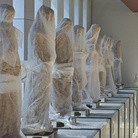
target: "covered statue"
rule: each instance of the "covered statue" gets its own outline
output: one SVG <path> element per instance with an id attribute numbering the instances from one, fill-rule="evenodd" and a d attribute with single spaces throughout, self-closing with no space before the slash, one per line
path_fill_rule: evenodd
<path id="1" fill-rule="evenodd" d="M 109 92 L 113 94 L 114 95 L 116 95 L 117 91 L 114 81 L 111 68 L 111 62 L 109 49 L 110 45 L 111 38 L 105 35 L 104 34 L 102 46 L 103 54 L 105 59 L 106 73 L 106 92 L 109 93 Z"/>
<path id="2" fill-rule="evenodd" d="M 89 100 L 87 101 L 94 102 L 98 102 L 100 99 L 100 85 L 99 78 L 98 61 L 98 53 L 96 49 L 96 45 L 99 35 L 101 29 L 99 25 L 95 24 L 94 23 L 86 34 L 86 43 L 87 49 L 89 53 L 88 57 L 86 61 L 86 68 L 87 80 L 87 84 L 84 90 L 83 97 L 87 99 Z"/>
<path id="3" fill-rule="evenodd" d="M 109 54 L 111 66 L 111 70 L 113 79 L 114 81 L 114 55 L 113 51 L 114 39 L 111 35 L 110 38 L 110 44 L 108 48 L 109 50 Z"/>
<path id="4" fill-rule="evenodd" d="M 15 13 L 15 11 L 13 7 L 9 5 L 5 4 L 1 4 L 0 7 L 0 138 L 21 138 L 20 131 L 20 127 L 21 121 L 20 123 L 21 117 L 21 66 L 18 51 L 18 47 L 23 45 L 22 44 L 23 34 L 16 28 L 11 24 L 13 20 Z"/>
<path id="5" fill-rule="evenodd" d="M 36 17 L 33 23 L 29 32 L 28 39 L 28 62 L 30 69 L 28 69 L 27 76 L 25 83 L 25 92 L 23 100 L 22 113 L 22 123 L 21 127 L 22 131 L 26 134 L 34 134 L 46 132 L 50 132 L 53 130 L 49 119 L 49 98 L 51 90 L 52 82 L 52 75 L 53 65 L 55 61 L 56 57 L 55 48 L 55 22 L 54 11 L 50 8 L 43 5 L 44 6 L 41 6 L 37 13 Z"/>
<path id="6" fill-rule="evenodd" d="M 72 109 L 72 84 L 73 70 L 74 72 L 73 65 L 73 24 L 71 20 L 67 18 L 63 18 L 57 27 L 56 32 L 56 53 L 57 55 L 54 67 L 53 74 L 53 87 L 52 89 L 50 102 L 52 107 L 55 112 L 59 114 L 60 118 L 70 118 L 71 113 Z"/>
<path id="7" fill-rule="evenodd" d="M 121 65 L 122 61 L 121 52 L 121 41 L 120 40 L 116 42 L 113 49 L 114 49 L 114 80 L 116 85 L 118 86 L 122 85 L 121 72 Z"/>
<path id="8" fill-rule="evenodd" d="M 74 60 L 73 65 L 74 69 L 73 80 L 73 87 L 72 92 L 73 90 L 72 97 L 72 105 L 74 110 L 84 110 L 88 108 L 84 106 L 83 104 L 82 106 L 82 91 L 85 87 L 87 83 L 86 73 L 85 71 L 86 63 L 86 59 L 88 55 L 87 48 L 86 50 L 85 33 L 85 29 L 82 27 L 78 25 L 77 25 L 75 26 L 74 27 Z"/>
<path id="9" fill-rule="evenodd" d="M 99 36 L 96 46 L 96 47 L 98 54 L 98 64 L 99 74 L 100 88 L 100 93 L 101 97 L 107 98 L 106 94 L 105 93 L 106 78 L 106 70 L 105 63 L 105 59 L 102 52 L 102 43 L 105 45 L 106 45 L 107 41 L 107 40 L 103 42 L 102 39 L 103 41 L 103 38 Z"/>

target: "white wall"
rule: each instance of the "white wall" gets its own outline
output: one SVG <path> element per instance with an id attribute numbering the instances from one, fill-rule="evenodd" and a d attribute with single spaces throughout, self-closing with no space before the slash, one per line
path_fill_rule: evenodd
<path id="1" fill-rule="evenodd" d="M 123 59 L 122 70 L 122 75 L 123 83 L 127 86 L 138 86 L 138 83 L 135 83 L 134 80 L 135 75 L 138 74 L 138 13 L 134 13 L 129 10 L 121 1 L 122 0 L 93 0 L 93 23 L 96 23 L 100 25 L 102 29 L 101 31 L 101 35 L 107 34 L 111 35 L 116 39 L 114 40 L 119 40 L 119 38 L 122 42 L 121 47 L 122 45 L 122 55 Z"/>

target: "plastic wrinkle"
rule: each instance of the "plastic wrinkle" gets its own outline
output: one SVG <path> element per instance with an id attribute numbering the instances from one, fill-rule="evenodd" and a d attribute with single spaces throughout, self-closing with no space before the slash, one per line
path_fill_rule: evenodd
<path id="1" fill-rule="evenodd" d="M 110 37 L 109 37 L 105 35 L 104 36 L 102 42 L 102 47 L 103 55 L 105 59 L 106 69 L 106 84 L 105 91 L 107 92 L 111 92 L 114 96 L 117 92 L 117 90 L 114 82 L 112 68 L 110 56 L 109 52 L 110 42 Z"/>
<path id="2" fill-rule="evenodd" d="M 113 48 L 114 40 L 112 36 L 108 37 L 110 38 L 110 44 L 108 48 L 109 53 L 109 57 L 110 61 L 112 74 L 113 79 L 114 81 L 114 57 Z"/>
<path id="3" fill-rule="evenodd" d="M 100 88 L 100 93 L 102 97 L 103 95 L 106 99 L 108 97 L 105 95 L 105 91 L 106 79 L 106 72 L 105 61 L 102 51 L 102 37 L 99 36 L 97 43 L 96 48 L 98 52 L 98 62 L 99 74 Z"/>
<path id="4" fill-rule="evenodd" d="M 74 67 L 73 65 L 74 69 L 73 82 L 73 86 L 72 91 L 73 89 L 72 100 L 72 105 L 74 109 L 77 109 L 78 106 L 78 110 L 80 107 L 80 110 L 84 107 L 80 105 L 82 105 L 82 91 L 85 87 L 87 83 L 87 81 L 85 69 L 84 67 L 86 66 L 86 59 L 88 55 L 87 53 L 81 53 L 83 52 L 76 53 L 75 51 L 74 56 L 75 54 L 74 59 Z"/>
<path id="5" fill-rule="evenodd" d="M 100 85 L 99 78 L 98 61 L 98 53 L 96 49 L 96 45 L 98 38 L 101 27 L 100 29 L 99 25 L 95 24 L 89 29 L 89 30 L 86 34 L 86 41 L 87 49 L 89 53 L 89 55 L 86 61 L 86 70 L 87 80 L 87 84 L 84 90 L 83 95 L 85 95 L 84 100 L 82 101 L 86 101 L 85 98 L 87 99 L 91 99 L 95 102 L 99 101 L 100 97 Z M 88 102 L 92 102 L 90 101 L 92 100 L 88 101 Z M 91 97 L 86 97 L 89 96 Z"/>
<path id="6" fill-rule="evenodd" d="M 116 42 L 113 49 L 114 53 L 114 73 L 115 77 L 114 80 L 116 85 L 121 85 L 122 84 L 121 71 L 121 65 L 122 61 L 121 54 L 121 41 L 120 40 Z"/>
<path id="7" fill-rule="evenodd" d="M 4 74 L 0 74 L 0 94 L 9 93 L 15 92 L 17 89 L 19 85 L 20 87 L 19 81 L 20 83 L 21 76 L 20 75 L 18 76 L 8 75 Z"/>
<path id="8" fill-rule="evenodd" d="M 29 71 L 33 71 L 33 67 L 34 69 L 35 65 L 33 65 L 33 62 L 26 61 L 22 61 L 21 64 L 21 75 L 22 81 L 26 81 L 25 80 L 27 76 L 27 74 Z"/>
<path id="9" fill-rule="evenodd" d="M 53 109 L 58 114 L 60 114 L 60 116 L 58 116 L 57 120 L 61 118 L 66 122 L 67 119 L 68 121 L 71 115 L 72 107 L 72 79 L 74 70 L 73 65 L 73 25 L 71 20 L 67 18 L 63 18 L 65 19 L 62 19 L 58 26 L 56 30 L 56 53 L 57 55 L 56 59 L 52 76 L 53 80 L 53 84 L 50 97 L 50 103 Z"/>
<path id="10" fill-rule="evenodd" d="M 59 114 L 63 117 L 68 114 L 69 114 L 69 117 L 72 110 L 71 101 L 72 103 L 72 97 L 71 99 L 72 93 L 70 92 L 72 92 L 71 88 L 72 84 L 72 80 L 74 69 L 73 67 L 66 67 L 64 68 L 59 68 L 61 69 L 55 68 L 54 67 L 53 74 L 53 86 L 54 86 L 51 93 L 52 93 L 52 102 L 51 104 L 56 112 L 57 113 L 61 113 Z M 69 88 L 66 87 L 69 86 Z M 61 100 L 62 98 L 62 102 Z"/>
<path id="11" fill-rule="evenodd" d="M 26 76 L 27 76 L 25 80 L 25 91 L 23 99 L 22 114 L 22 119 L 21 130 L 26 134 L 33 134 L 43 132 L 49 132 L 53 131 L 53 129 L 50 123 L 49 116 L 49 98 L 51 90 L 52 82 L 52 75 L 53 65 L 55 61 L 56 57 L 55 48 L 55 24 L 54 11 L 50 8 L 43 5 L 44 6 L 41 6 L 39 10 L 29 32 L 28 39 L 28 58 L 27 62 L 23 63 L 23 67 L 26 73 L 27 70 Z M 31 63 L 30 65 L 28 64 Z"/>
<path id="12" fill-rule="evenodd" d="M 15 14 L 15 10 L 14 9 L 11 5 L 5 4 L 0 4 L 0 138 L 23 138 L 20 134 L 20 130 L 21 106 L 21 66 L 18 51 L 18 47 L 22 45 L 22 33 L 11 24 L 13 20 Z"/>
<path id="13" fill-rule="evenodd" d="M 82 91 L 85 87 L 87 83 L 87 79 L 85 70 L 86 64 L 86 59 L 88 56 L 88 55 L 85 38 L 85 29 L 81 26 L 78 25 L 74 26 L 74 61 L 73 65 L 74 69 L 73 79 L 72 96 L 72 106 L 74 110 L 83 110 L 88 109 L 82 105 Z"/>

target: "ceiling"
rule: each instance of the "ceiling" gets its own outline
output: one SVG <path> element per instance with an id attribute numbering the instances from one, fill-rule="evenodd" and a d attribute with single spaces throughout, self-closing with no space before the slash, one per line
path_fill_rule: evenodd
<path id="1" fill-rule="evenodd" d="M 121 0 L 130 10 L 134 12 L 138 12 L 138 0 Z"/>

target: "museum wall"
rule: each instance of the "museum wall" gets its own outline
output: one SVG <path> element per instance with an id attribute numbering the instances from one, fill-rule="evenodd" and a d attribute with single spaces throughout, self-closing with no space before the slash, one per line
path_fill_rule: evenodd
<path id="1" fill-rule="evenodd" d="M 134 82 L 135 75 L 138 74 L 138 13 L 134 13 L 127 8 L 121 1 L 122 0 L 93 0 L 93 23 L 96 23 L 100 25 L 102 29 L 101 28 L 101 33 L 102 37 L 104 34 L 112 35 L 115 39 L 115 41 L 119 40 L 120 39 L 122 43 L 121 45 L 122 47 L 122 55 L 123 59 L 122 68 L 122 78 L 125 85 L 130 87 L 131 86 L 138 87 L 138 83 Z"/>

